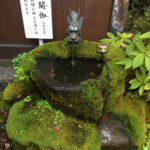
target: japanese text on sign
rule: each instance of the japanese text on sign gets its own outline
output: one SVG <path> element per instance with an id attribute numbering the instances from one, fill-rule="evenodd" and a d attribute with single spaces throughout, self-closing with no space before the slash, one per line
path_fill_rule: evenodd
<path id="1" fill-rule="evenodd" d="M 20 0 L 22 13 L 24 26 L 26 38 L 41 39 L 51 39 L 53 38 L 52 23 L 52 17 L 51 4 L 51 0 Z"/>

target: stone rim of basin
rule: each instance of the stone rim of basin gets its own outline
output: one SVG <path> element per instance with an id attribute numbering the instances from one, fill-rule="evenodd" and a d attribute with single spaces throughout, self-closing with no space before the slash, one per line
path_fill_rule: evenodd
<path id="1" fill-rule="evenodd" d="M 42 70 L 40 69 L 44 66 L 40 67 L 42 66 L 39 67 L 39 65 L 38 61 L 44 59 L 51 59 L 51 57 L 42 57 L 37 59 L 36 58 L 37 63 L 36 67 L 32 70 L 33 72 L 38 69 L 40 71 L 38 75 L 38 77 L 48 85 L 50 86 L 48 87 L 52 89 L 50 90 L 65 92 L 65 91 L 70 92 L 76 92 L 81 91 L 81 87 L 80 83 L 81 83 L 88 80 L 88 79 L 92 79 L 99 80 L 99 76 L 100 76 L 103 65 L 100 66 L 101 67 L 96 66 L 96 64 L 98 64 L 100 65 L 100 61 L 99 61 L 94 58 L 88 58 L 84 57 L 76 58 L 78 62 L 79 61 L 92 61 L 91 66 L 95 67 L 93 66 L 95 65 L 95 66 L 96 70 L 89 72 L 90 75 L 81 81 L 78 81 L 80 82 L 73 84 L 75 83 L 70 83 L 64 82 L 64 83 L 56 79 L 55 78 L 55 73 L 54 69 L 52 68 L 53 71 L 50 73 L 50 77 L 48 78 L 47 72 L 46 75 L 42 75 L 44 74 Z M 71 59 L 71 57 L 64 59 L 56 57 L 52 57 L 52 61 L 54 61 L 52 67 L 57 68 L 57 64 L 55 62 L 57 62 L 56 60 L 60 59 L 62 61 L 67 61 Z M 76 68 L 81 67 L 81 71 L 84 75 L 84 71 L 82 69 L 83 66 L 79 66 L 73 67 L 72 65 L 72 69 Z M 93 65 L 93 62 L 95 62 L 95 64 Z M 71 66 L 71 62 L 70 60 L 70 64 Z M 88 68 L 90 67 L 88 66 L 86 67 Z M 80 73 L 79 73 L 80 75 L 82 74 Z M 65 72 L 67 69 L 64 71 Z M 56 66 L 54 65 L 56 64 Z M 79 63 L 78 65 L 80 65 Z M 86 64 L 84 65 L 86 66 Z M 77 78 L 76 79 L 77 81 Z"/>

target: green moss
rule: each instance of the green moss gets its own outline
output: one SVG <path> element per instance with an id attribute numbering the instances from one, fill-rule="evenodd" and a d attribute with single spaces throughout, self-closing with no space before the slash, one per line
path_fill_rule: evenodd
<path id="1" fill-rule="evenodd" d="M 49 149 L 56 150 L 89 150 L 99 150 L 100 148 L 100 141 L 97 130 L 93 124 L 86 123 L 67 116 L 65 116 L 65 119 L 60 127 L 60 130 L 57 131 L 53 129 L 55 128 L 54 122 L 56 115 L 56 110 L 54 109 L 49 110 L 44 108 L 35 110 L 35 109 L 30 108 L 26 108 L 23 101 L 21 101 L 14 104 L 9 113 L 8 121 L 7 122 L 7 127 L 6 127 L 8 135 L 13 141 L 17 141 L 18 143 L 22 145 L 27 146 L 32 143 L 33 144 L 39 146 L 41 150 L 51 150 Z"/>
<path id="2" fill-rule="evenodd" d="M 116 64 L 116 62 L 118 62 L 120 60 L 124 59 L 125 57 L 124 51 L 122 49 L 111 46 L 108 47 L 108 52 L 105 57 L 108 59 L 110 59 L 111 60 L 107 62 L 111 78 L 111 80 L 109 80 L 107 72 L 106 66 L 104 66 L 102 72 L 101 76 L 105 90 L 105 94 L 106 96 L 111 95 L 117 96 L 115 97 L 122 96 L 124 94 L 125 90 L 125 81 L 126 73 L 123 68 L 123 67 Z"/>
<path id="3" fill-rule="evenodd" d="M 36 48 L 30 51 L 27 56 L 23 61 L 22 64 L 23 68 L 27 74 L 28 73 L 29 73 L 33 67 L 36 63 L 35 59 L 38 57 L 45 57 L 52 56 L 52 55 L 57 57 L 66 58 L 70 57 L 72 52 L 71 49 L 68 48 L 64 41 L 56 41 L 54 42 L 50 42 Z M 75 49 L 75 53 L 76 57 L 101 57 L 101 55 L 96 51 L 98 47 L 98 42 L 94 42 L 84 41 L 76 51 Z M 38 49 L 42 50 L 39 54 L 37 51 Z"/>
<path id="4" fill-rule="evenodd" d="M 82 96 L 81 96 L 83 100 L 83 101 L 87 102 L 85 103 L 86 107 L 91 108 L 84 113 L 87 118 L 89 118 L 89 117 L 95 120 L 98 120 L 100 117 L 102 112 L 103 104 L 103 100 L 101 92 L 100 83 L 100 81 L 98 80 L 93 79 L 89 79 L 89 80 L 82 82 L 81 83 L 82 92 Z M 81 109 L 84 110 L 84 108 Z M 83 107 L 85 107 L 84 105 Z"/>
<path id="5" fill-rule="evenodd" d="M 149 122 L 150 122 L 150 107 L 149 103 L 146 107 L 146 121 Z"/>
<path id="6" fill-rule="evenodd" d="M 27 81 L 23 81 L 18 79 L 15 79 L 14 81 L 8 84 L 8 85 L 3 92 L 2 100 L 10 101 L 17 97 L 21 94 L 22 94 L 27 91 L 30 91 L 34 89 L 33 83 L 29 80 L 27 83 Z"/>
<path id="7" fill-rule="evenodd" d="M 35 70 L 35 71 L 31 73 L 31 76 L 32 80 L 36 83 L 44 97 L 55 107 L 68 114 L 74 116 L 81 116 L 85 119 L 88 119 L 97 120 L 100 118 L 102 110 L 103 104 L 103 100 L 101 92 L 100 83 L 100 81 L 95 79 L 90 79 L 80 83 L 80 87 L 79 89 L 75 91 L 71 90 L 66 94 L 66 92 L 64 91 L 52 91 L 44 81 L 39 78 L 38 77 L 38 70 Z"/>
<path id="8" fill-rule="evenodd" d="M 75 51 L 76 56 L 79 57 L 79 56 L 82 57 L 92 57 L 97 58 L 95 57 L 99 57 L 103 56 L 99 53 L 97 51 L 99 43 L 98 42 L 94 42 L 84 41 L 83 42 L 80 46 L 78 50 Z"/>
<path id="9" fill-rule="evenodd" d="M 10 103 L 3 100 L 0 100 L 0 110 L 3 110 L 1 109 L 8 111 L 11 107 L 12 105 Z"/>
<path id="10" fill-rule="evenodd" d="M 145 142 L 146 124 L 145 120 L 146 116 L 145 111 L 145 105 L 142 100 L 136 99 L 132 99 L 128 97 L 118 98 L 118 99 L 111 97 L 111 99 L 108 99 L 109 103 L 108 101 L 106 108 L 105 106 L 105 111 L 108 113 L 112 113 L 117 115 L 121 117 L 119 118 L 122 118 L 125 128 L 129 135 L 131 142 L 131 150 L 142 150 L 142 148 Z"/>

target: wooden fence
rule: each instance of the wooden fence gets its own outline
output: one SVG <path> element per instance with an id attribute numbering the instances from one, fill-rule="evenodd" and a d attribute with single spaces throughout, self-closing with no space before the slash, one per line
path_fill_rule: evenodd
<path id="1" fill-rule="evenodd" d="M 67 25 L 67 23 L 64 17 L 63 7 L 63 3 L 64 5 L 66 13 L 67 15 L 69 12 L 69 8 L 73 9 L 77 11 L 80 6 L 81 10 L 81 11 L 80 15 L 84 17 L 85 17 L 86 13 L 86 9 L 85 4 L 87 1 L 88 5 L 88 17 L 84 19 L 83 27 L 82 32 L 83 30 L 83 39 L 94 41 L 97 41 L 105 37 L 108 30 L 111 16 L 112 8 L 112 0 L 52 0 L 52 6 L 53 26 L 54 40 L 63 40 L 65 36 Z M 37 46 L 38 45 L 38 41 L 33 39 L 33 40 L 26 39 L 25 36 L 22 17 L 21 12 L 20 4 L 19 0 L 2 0 L 0 6 L 0 59 L 4 58 L 6 59 L 15 57 L 18 53 L 25 51 L 27 51 Z M 45 41 L 46 42 L 49 40 Z"/>

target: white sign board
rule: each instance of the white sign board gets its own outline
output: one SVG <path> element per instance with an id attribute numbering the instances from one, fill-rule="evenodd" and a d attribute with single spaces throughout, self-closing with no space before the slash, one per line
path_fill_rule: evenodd
<path id="1" fill-rule="evenodd" d="M 23 20 L 24 25 L 25 33 L 26 38 L 39 39 L 53 39 L 53 35 L 52 20 L 52 19 L 51 0 L 20 0 L 21 7 Z"/>

